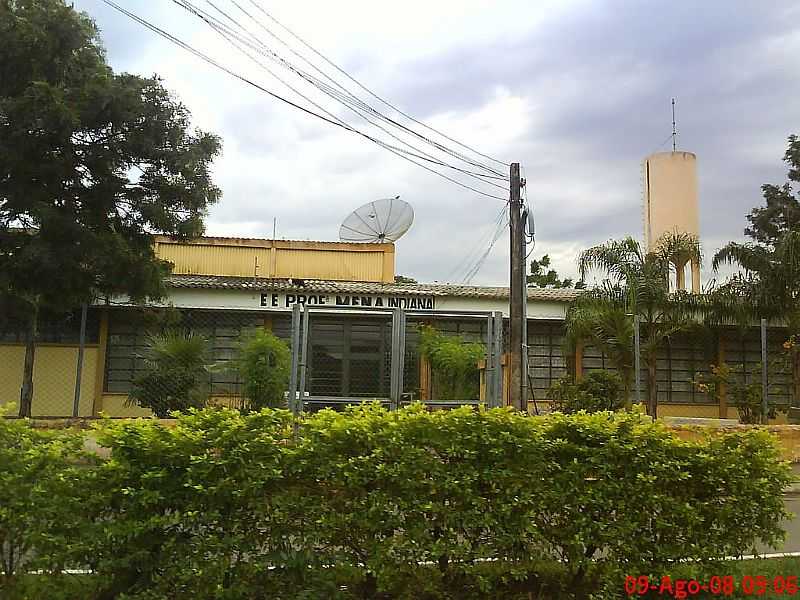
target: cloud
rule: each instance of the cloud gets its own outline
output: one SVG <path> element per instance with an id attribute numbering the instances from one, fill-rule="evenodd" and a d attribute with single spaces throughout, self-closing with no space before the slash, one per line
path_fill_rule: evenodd
<path id="1" fill-rule="evenodd" d="M 575 255 L 589 245 L 625 235 L 642 236 L 640 163 L 648 153 L 669 148 L 670 98 L 676 96 L 679 146 L 698 155 L 702 234 L 707 256 L 729 239 L 741 239 L 747 211 L 761 202 L 760 185 L 786 179 L 782 158 L 788 133 L 798 132 L 800 120 L 800 7 L 794 2 L 655 2 L 411 2 L 378 9 L 366 0 L 343 3 L 297 2 L 271 8 L 277 17 L 394 104 L 486 154 L 522 163 L 537 226 L 535 255 L 549 253 L 561 275 L 575 275 Z M 426 281 L 452 279 L 486 251 L 503 203 L 455 186 L 360 138 L 304 115 L 211 68 L 93 0 L 77 0 L 76 5 L 98 19 L 113 67 L 146 75 L 157 71 L 191 110 L 198 126 L 221 134 L 226 145 L 214 171 L 225 197 L 210 213 L 208 232 L 227 235 L 271 236 L 274 217 L 280 238 L 336 239 L 339 224 L 351 209 L 369 200 L 399 194 L 416 208 L 416 224 L 397 244 L 397 271 Z M 132 0 L 124 4 L 269 88 L 300 102 L 305 102 L 174 4 Z M 508 237 L 498 240 L 473 282 L 501 284 L 507 280 Z M 363 128 L 368 126 L 309 86 L 303 92 L 329 112 Z M 349 86 L 394 117 L 399 116 L 348 82 Z M 507 192 L 478 184 L 482 189 L 506 198 Z M 240 14 L 241 22 L 257 33 L 257 25 Z M 319 66 L 321 59 L 294 45 Z"/>

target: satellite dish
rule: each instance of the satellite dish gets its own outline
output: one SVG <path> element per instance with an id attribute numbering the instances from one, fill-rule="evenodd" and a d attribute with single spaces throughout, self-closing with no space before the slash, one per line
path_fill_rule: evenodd
<path id="1" fill-rule="evenodd" d="M 354 211 L 345 219 L 340 228 L 339 236 L 341 241 L 351 242 L 383 243 L 396 241 L 410 228 L 414 217 L 414 212 L 410 204 L 402 200 L 398 197 L 376 200 L 365 204 Z"/>

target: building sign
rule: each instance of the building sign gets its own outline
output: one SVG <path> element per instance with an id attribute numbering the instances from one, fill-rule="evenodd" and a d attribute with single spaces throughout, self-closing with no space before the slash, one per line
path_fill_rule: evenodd
<path id="1" fill-rule="evenodd" d="M 435 310 L 435 297 L 424 295 L 367 295 L 345 294 L 298 294 L 262 293 L 260 299 L 260 305 L 264 307 L 282 309 L 291 308 L 296 304 L 300 305 L 336 307 L 355 307 L 384 309 L 389 308 L 401 308 L 409 310 Z"/>

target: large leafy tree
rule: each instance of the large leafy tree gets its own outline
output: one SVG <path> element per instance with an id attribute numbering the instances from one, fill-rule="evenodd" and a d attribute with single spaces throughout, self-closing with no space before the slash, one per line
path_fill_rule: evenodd
<path id="1" fill-rule="evenodd" d="M 800 180 L 800 139 L 793 135 L 788 138 L 788 148 L 783 158 L 789 167 L 787 182 L 783 186 L 762 185 L 765 205 L 753 209 L 748 217 L 750 224 L 744 232 L 753 240 L 745 243 L 730 242 L 715 254 L 712 265 L 715 270 L 724 264 L 739 268 L 713 295 L 713 304 L 717 309 L 716 319 L 720 321 L 730 320 L 742 326 L 751 324 L 760 318 L 767 318 L 788 327 L 790 339 L 787 343 L 791 356 L 795 398 L 800 398 L 800 351 L 792 340 L 800 333 L 800 200 L 794 187 Z"/>
<path id="2" fill-rule="evenodd" d="M 59 0 L 0 0 L 0 293 L 5 308 L 14 310 L 26 327 L 26 352 L 20 415 L 31 414 L 33 362 L 40 314 L 71 310 L 98 297 L 123 294 L 133 299 L 163 296 L 163 278 L 170 265 L 154 257 L 152 233 L 189 237 L 201 234 L 206 210 L 221 194 L 211 181 L 210 163 L 221 147 L 218 137 L 191 128 L 189 111 L 166 91 L 157 77 L 145 78 L 128 74 L 115 74 L 107 64 L 94 21 Z"/>
<path id="3" fill-rule="evenodd" d="M 581 289 L 585 286 L 583 281 L 574 282 L 573 278 L 561 278 L 558 274 L 556 270 L 549 268 L 551 264 L 551 260 L 548 254 L 544 254 L 541 259 L 532 259 L 530 265 L 531 273 L 526 277 L 528 286 L 543 288 L 570 288 Z"/>
<path id="4" fill-rule="evenodd" d="M 791 231 L 800 230 L 800 198 L 793 185 L 800 184 L 800 139 L 795 134 L 788 137 L 788 147 L 784 156 L 784 160 L 788 166 L 788 181 L 781 186 L 766 184 L 762 186 L 762 191 L 765 202 L 764 206 L 754 208 L 747 217 L 750 224 L 745 230 L 745 234 L 751 238 L 757 243 L 769 247 L 774 248 L 785 234 Z"/>
<path id="5" fill-rule="evenodd" d="M 663 236 L 652 251 L 647 251 L 632 237 L 614 240 L 589 248 L 580 255 L 578 263 L 581 281 L 593 270 L 605 276 L 602 284 L 576 301 L 567 318 L 568 332 L 573 332 L 573 339 L 582 337 L 608 353 L 620 372 L 629 393 L 633 356 L 628 352 L 632 345 L 632 328 L 626 323 L 626 318 L 632 323 L 634 314 L 640 318 L 642 359 L 647 369 L 647 386 L 648 408 L 652 416 L 657 416 L 657 396 L 656 369 L 658 352 L 672 336 L 698 326 L 694 314 L 696 303 L 691 295 L 683 291 L 669 291 L 669 276 L 675 265 L 682 265 L 689 261 L 701 262 L 701 252 L 697 237 L 681 233 L 668 233 Z"/>

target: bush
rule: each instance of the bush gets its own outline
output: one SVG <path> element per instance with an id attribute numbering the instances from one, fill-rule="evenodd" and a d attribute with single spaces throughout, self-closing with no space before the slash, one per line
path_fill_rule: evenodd
<path id="1" fill-rule="evenodd" d="M 485 357 L 485 345 L 475 342 L 468 342 L 459 336 L 450 336 L 443 334 L 430 326 L 420 326 L 419 354 L 430 362 L 434 380 L 436 400 L 459 400 L 478 399 L 480 381 L 478 362 Z"/>
<path id="2" fill-rule="evenodd" d="M 86 472 L 84 487 L 92 489 L 92 501 L 85 501 L 79 536 L 73 532 L 71 564 L 92 566 L 99 598 L 179 599 L 188 598 L 450 598 L 525 597 L 545 586 L 556 597 L 587 597 L 605 585 L 619 598 L 625 575 L 667 571 L 676 561 L 695 560 L 712 568 L 725 556 L 744 554 L 757 543 L 773 544 L 781 535 L 780 520 L 786 516 L 781 494 L 790 477 L 768 432 L 755 429 L 724 433 L 700 442 L 682 441 L 662 426 L 628 413 L 556 414 L 534 420 L 505 409 L 428 411 L 419 405 L 390 413 L 373 404 L 337 412 L 327 410 L 307 416 L 296 425 L 284 409 L 245 414 L 228 409 L 207 409 L 180 416 L 174 429 L 150 420 L 106 423 L 99 440 L 113 451 L 110 460 Z"/>
<path id="3" fill-rule="evenodd" d="M 551 403 L 553 410 L 569 414 L 583 410 L 587 412 L 610 411 L 618 410 L 624 407 L 623 386 L 621 378 L 617 374 L 607 371 L 591 371 L 575 383 L 568 375 L 555 382 L 547 392 L 547 396 Z"/>
<path id="4" fill-rule="evenodd" d="M 748 374 L 743 365 L 731 366 L 724 362 L 718 365 L 710 365 L 710 374 L 704 378 L 703 374 L 697 374 L 691 382 L 697 391 L 708 394 L 713 401 L 719 405 L 722 401 L 723 388 L 729 403 L 737 409 L 740 422 L 744 424 L 760 424 L 763 419 L 762 363 L 754 364 Z M 785 373 L 780 360 L 777 365 L 769 364 L 768 381 L 780 381 Z M 776 406 L 774 402 L 768 404 L 767 419 L 776 419 L 778 412 L 788 412 L 788 405 Z M 771 383 L 767 391 L 769 401 L 771 392 L 786 392 L 784 383 Z"/>
<path id="5" fill-rule="evenodd" d="M 207 403 L 210 392 L 208 341 L 204 337 L 189 331 L 169 330 L 161 334 L 153 334 L 148 337 L 147 352 L 143 357 L 147 370 L 134 380 L 128 401 L 150 409 L 159 417 L 168 417 L 171 411 L 184 411 L 190 408 L 201 408 Z"/>
<path id="6" fill-rule="evenodd" d="M 286 403 L 284 396 L 289 380 L 291 368 L 291 352 L 286 343 L 270 332 L 262 329 L 258 329 L 246 335 L 239 344 L 237 357 L 233 366 L 243 380 L 243 392 L 248 401 L 248 410 L 259 410 L 267 407 L 274 408 L 285 407 Z"/>
<path id="7" fill-rule="evenodd" d="M 30 569 L 57 571 L 63 567 L 63 553 L 68 543 L 69 533 L 82 523 L 82 491 L 78 482 L 80 478 L 79 462 L 86 462 L 90 459 L 82 454 L 82 436 L 31 429 L 27 420 L 7 419 L 0 414 L 0 593 L 1 598 Z"/>

